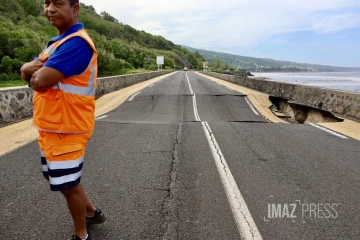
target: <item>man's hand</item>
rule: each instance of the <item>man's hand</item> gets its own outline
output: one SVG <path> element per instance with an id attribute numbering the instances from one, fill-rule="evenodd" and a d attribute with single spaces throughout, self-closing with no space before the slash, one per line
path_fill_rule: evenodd
<path id="1" fill-rule="evenodd" d="M 41 92 L 45 91 L 55 85 L 60 81 L 65 78 L 65 75 L 61 72 L 53 68 L 48 67 L 44 66 L 33 74 L 30 81 L 31 88 L 35 91 Z"/>
<path id="2" fill-rule="evenodd" d="M 21 67 L 21 75 L 23 79 L 27 82 L 29 82 L 33 74 L 37 71 L 42 68 L 47 59 L 42 59 L 38 58 L 33 61 L 26 63 Z"/>

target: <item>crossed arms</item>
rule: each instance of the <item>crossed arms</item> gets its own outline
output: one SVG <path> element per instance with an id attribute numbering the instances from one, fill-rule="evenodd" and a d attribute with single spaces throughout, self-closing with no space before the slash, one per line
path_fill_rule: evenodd
<path id="1" fill-rule="evenodd" d="M 47 59 L 42 59 L 38 58 L 30 62 L 24 64 L 21 68 L 21 75 L 24 80 L 29 83 L 29 85 L 34 91 L 43 92 L 55 85 L 66 76 L 56 69 L 44 66 Z"/>

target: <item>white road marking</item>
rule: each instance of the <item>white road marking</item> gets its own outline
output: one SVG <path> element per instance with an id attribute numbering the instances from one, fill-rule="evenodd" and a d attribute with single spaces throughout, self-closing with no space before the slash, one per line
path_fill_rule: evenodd
<path id="1" fill-rule="evenodd" d="M 155 85 L 153 84 L 152 84 L 147 87 L 151 87 Z"/>
<path id="2" fill-rule="evenodd" d="M 193 98 L 194 113 L 194 114 L 196 121 L 201 121 L 200 117 L 199 116 L 198 109 L 197 111 L 196 97 L 194 93 Z"/>
<path id="3" fill-rule="evenodd" d="M 255 109 L 254 107 L 248 99 L 249 98 L 245 97 L 245 100 L 253 112 L 257 115 L 259 115 L 259 114 Z"/>
<path id="4" fill-rule="evenodd" d="M 192 89 L 189 79 L 187 75 L 187 74 L 186 72 L 186 76 L 190 90 L 191 94 L 194 96 L 195 95 Z"/>
<path id="5" fill-rule="evenodd" d="M 228 87 L 226 87 L 227 89 L 232 90 L 234 90 Z"/>
<path id="6" fill-rule="evenodd" d="M 104 115 L 96 118 L 94 119 L 97 120 L 103 119 L 107 117 L 108 117 L 108 115 Z"/>
<path id="7" fill-rule="evenodd" d="M 198 113 L 196 101 L 196 96 L 192 89 L 189 79 L 187 75 L 187 74 L 186 72 L 186 77 L 188 82 L 191 94 L 193 97 L 193 105 L 195 120 L 197 121 L 201 121 Z"/>
<path id="8" fill-rule="evenodd" d="M 141 93 L 142 92 L 138 92 L 134 94 L 128 99 L 128 102 L 132 101 L 135 97 L 137 95 Z"/>
<path id="9" fill-rule="evenodd" d="M 244 199 L 240 192 L 236 183 L 223 155 L 221 150 L 209 125 L 206 121 L 201 122 L 201 123 L 211 150 L 212 155 L 214 159 L 215 163 L 223 185 L 234 217 L 240 234 L 243 240 L 262 240 L 262 237 L 252 217 Z M 196 96 L 192 89 L 187 73 L 186 76 L 193 99 L 194 114 L 197 121 L 201 121 L 197 111 L 196 100 Z"/>
<path id="10" fill-rule="evenodd" d="M 345 136 L 335 132 L 331 130 L 326 128 L 313 123 L 309 123 L 309 125 L 310 125 L 324 131 L 336 136 L 341 138 L 343 139 L 347 139 L 349 138 Z"/>
<path id="11" fill-rule="evenodd" d="M 211 150 L 212 155 L 215 161 L 217 168 L 219 174 L 223 185 L 225 189 L 226 194 L 231 207 L 232 212 L 242 239 L 246 240 L 251 239 L 261 240 L 262 237 L 253 219 L 244 199 L 239 190 L 234 178 L 233 177 L 219 146 L 211 129 L 207 122 L 201 122 L 209 145 Z"/>

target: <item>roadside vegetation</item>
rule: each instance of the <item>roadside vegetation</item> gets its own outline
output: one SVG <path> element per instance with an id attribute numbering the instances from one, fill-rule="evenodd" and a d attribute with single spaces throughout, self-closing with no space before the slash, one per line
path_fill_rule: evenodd
<path id="1" fill-rule="evenodd" d="M 98 14 L 93 7 L 81 3 L 81 8 L 80 22 L 84 23 L 88 33 L 92 38 L 99 53 L 98 61 L 99 71 L 99 77 L 109 76 L 150 71 L 154 71 L 158 68 L 156 64 L 156 56 L 164 56 L 164 62 L 163 69 L 182 69 L 186 66 L 192 69 L 201 69 L 204 59 L 198 52 L 192 53 L 186 49 L 167 40 L 161 36 L 155 36 L 143 31 L 139 31 L 126 24 L 121 23 L 109 14 L 105 12 Z M 0 87 L 10 85 L 12 86 L 20 84 L 18 80 L 21 79 L 19 70 L 23 63 L 30 61 L 40 53 L 50 38 L 57 35 L 57 30 L 51 26 L 43 15 L 43 0 L 3 0 L 0 5 Z"/>
<path id="2" fill-rule="evenodd" d="M 10 87 L 21 86 L 27 86 L 27 83 L 25 81 L 21 80 L 10 80 L 8 81 L 0 81 L 0 88 Z"/>
<path id="3" fill-rule="evenodd" d="M 235 75 L 246 77 L 247 75 L 247 73 L 245 69 L 231 67 L 227 62 L 224 62 L 219 59 L 215 59 L 215 60 L 212 65 L 209 62 L 208 67 L 208 71 L 214 72 L 222 74 L 226 74 Z"/>

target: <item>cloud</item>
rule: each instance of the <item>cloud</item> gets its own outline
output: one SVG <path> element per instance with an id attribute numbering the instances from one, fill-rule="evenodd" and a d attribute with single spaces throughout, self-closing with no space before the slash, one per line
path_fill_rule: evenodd
<path id="1" fill-rule="evenodd" d="M 325 33 L 360 27 L 360 19 L 359 15 L 360 1 L 356 0 L 286 0 L 254 0 L 250 1 L 246 0 L 200 0 L 196 1 L 190 0 L 177 1 L 159 0 L 146 1 L 137 0 L 127 1 L 121 0 L 117 1 L 107 0 L 89 0 L 83 2 L 88 5 L 93 5 L 98 12 L 106 11 L 120 21 L 130 25 L 137 29 L 146 31 L 153 34 L 161 35 L 177 44 L 182 44 L 205 49 L 212 49 L 251 48 L 285 34 L 303 31 L 311 31 Z"/>
<path id="2" fill-rule="evenodd" d="M 142 30 L 151 32 L 154 35 L 162 35 L 160 36 L 168 35 L 168 32 L 165 26 L 163 26 L 163 23 L 159 21 L 147 21 L 149 22 L 144 22 L 140 24 L 136 27 L 138 30 Z"/>
<path id="3" fill-rule="evenodd" d="M 319 19 L 315 19 L 315 20 L 312 25 L 312 29 L 317 32 L 324 33 L 334 32 L 337 31 L 345 29 L 354 28 L 359 28 L 360 26 L 360 17 L 359 15 L 354 13 L 355 14 L 337 14 L 319 17 Z"/>

